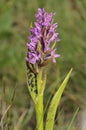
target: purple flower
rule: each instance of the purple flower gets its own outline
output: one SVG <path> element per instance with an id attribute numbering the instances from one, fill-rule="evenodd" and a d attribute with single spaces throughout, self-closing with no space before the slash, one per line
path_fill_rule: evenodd
<path id="1" fill-rule="evenodd" d="M 51 57 L 53 62 L 55 63 L 56 61 L 56 59 L 54 59 L 61 56 L 59 54 L 55 54 L 56 49 L 55 48 L 52 52 L 51 50 Z"/>
<path id="2" fill-rule="evenodd" d="M 53 23 L 54 19 L 53 21 L 53 15 L 54 17 L 55 13 L 47 13 L 44 9 L 40 9 L 39 7 L 38 12 L 35 16 L 36 18 L 36 22 L 34 22 L 34 27 L 30 28 L 30 32 L 31 34 L 29 38 L 29 43 L 27 43 L 28 51 L 26 60 L 27 64 L 31 64 L 40 66 L 44 65 L 45 62 L 49 61 L 49 59 L 53 61 L 51 62 L 56 62 L 56 58 L 60 56 L 59 54 L 55 54 L 55 52 L 56 50 L 54 45 L 51 46 L 51 43 L 59 42 L 58 32 L 57 34 L 56 29 L 58 25 L 57 23 Z"/>

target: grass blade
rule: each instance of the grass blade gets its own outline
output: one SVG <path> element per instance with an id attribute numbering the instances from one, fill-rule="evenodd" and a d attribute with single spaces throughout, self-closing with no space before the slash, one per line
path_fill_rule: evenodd
<path id="1" fill-rule="evenodd" d="M 78 107 L 74 114 L 72 119 L 68 126 L 67 130 L 71 130 L 71 128 L 75 119 L 77 114 L 79 110 L 79 109 Z"/>

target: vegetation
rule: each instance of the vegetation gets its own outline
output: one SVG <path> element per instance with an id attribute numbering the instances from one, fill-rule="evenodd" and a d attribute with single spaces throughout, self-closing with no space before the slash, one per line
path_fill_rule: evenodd
<path id="1" fill-rule="evenodd" d="M 26 55 L 26 43 L 28 42 L 29 30 L 30 24 L 35 20 L 34 15 L 37 11 L 38 7 L 43 7 L 49 12 L 56 12 L 55 19 L 59 26 L 58 28 L 59 36 L 61 40 L 57 46 L 57 51 L 61 56 L 57 61 L 57 63 L 53 65 L 51 64 L 47 69 L 47 73 L 48 81 L 46 86 L 44 103 L 47 104 L 45 110 L 47 110 L 47 106 L 48 106 L 51 99 L 50 95 L 54 95 L 54 94 L 66 75 L 70 68 L 73 68 L 73 72 L 69 84 L 64 92 L 57 114 L 55 124 L 55 130 L 66 130 L 69 123 L 70 122 L 74 112 L 79 106 L 79 112 L 86 109 L 86 91 L 86 64 L 85 60 L 86 44 L 85 46 L 86 38 L 86 28 L 85 30 L 86 22 L 86 4 L 85 0 L 48 0 L 44 1 L 40 0 L 33 1 L 35 0 L 0 0 L 0 120 L 1 118 L 0 124 L 1 130 L 35 130 L 35 122 L 34 110 L 31 98 L 28 94 L 25 59 Z M 81 129 L 77 122 L 79 122 L 77 118 L 71 130 L 77 130 Z M 46 116 L 46 111 L 45 112 L 45 118 Z"/>

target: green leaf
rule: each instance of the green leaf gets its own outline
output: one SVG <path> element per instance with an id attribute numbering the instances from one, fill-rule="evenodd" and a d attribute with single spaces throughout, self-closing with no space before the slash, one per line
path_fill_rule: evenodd
<path id="1" fill-rule="evenodd" d="M 60 99 L 65 88 L 70 77 L 72 70 L 73 69 L 71 69 L 64 80 L 60 87 L 54 96 L 52 100 L 49 108 L 47 117 L 46 122 L 45 130 L 53 130 L 54 122 L 56 111 L 60 101 Z"/>

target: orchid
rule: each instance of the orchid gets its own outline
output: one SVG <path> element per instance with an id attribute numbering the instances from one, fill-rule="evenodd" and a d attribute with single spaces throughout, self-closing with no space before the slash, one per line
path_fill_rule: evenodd
<path id="1" fill-rule="evenodd" d="M 31 35 L 29 37 L 29 41 L 27 44 L 28 51 L 27 53 L 26 62 L 27 68 L 28 86 L 29 92 L 33 100 L 36 112 L 37 128 L 37 130 L 44 130 L 44 120 L 43 122 L 44 114 L 44 108 L 43 101 L 44 93 L 46 82 L 46 71 L 45 73 L 43 72 L 44 68 L 47 64 L 51 62 L 55 63 L 57 58 L 61 55 L 57 54 L 56 53 L 56 43 L 60 41 L 58 34 L 56 31 L 58 24 L 57 23 L 53 23 L 53 15 L 54 17 L 55 13 L 47 13 L 44 9 L 40 9 L 39 7 L 38 12 L 35 16 L 36 18 L 36 22 L 34 22 L 34 27 L 31 27 L 30 30 Z M 46 119 L 46 121 L 45 130 L 53 130 L 55 116 L 58 105 L 60 101 L 61 96 L 68 81 L 72 71 L 72 68 L 56 93 L 52 99 L 52 100 L 49 107 L 48 112 Z M 33 129 L 35 130 L 35 128 Z"/>

